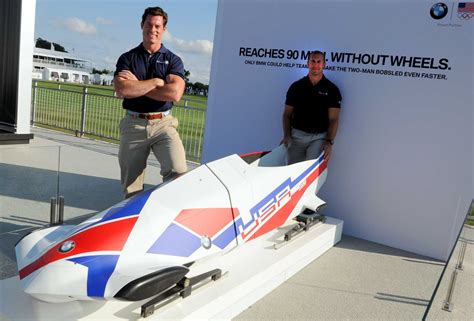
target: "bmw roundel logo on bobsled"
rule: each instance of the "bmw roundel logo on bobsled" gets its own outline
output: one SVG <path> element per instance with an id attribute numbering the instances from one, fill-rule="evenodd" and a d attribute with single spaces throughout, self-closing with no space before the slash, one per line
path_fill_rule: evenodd
<path id="1" fill-rule="evenodd" d="M 50 302 L 64 302 L 76 300 L 114 299 L 136 301 L 155 297 L 147 307 L 166 297 L 178 293 L 184 297 L 189 295 L 193 284 L 209 278 L 216 281 L 222 273 L 218 266 L 213 266 L 212 259 L 205 260 L 209 266 L 208 273 L 190 277 L 194 263 L 215 254 L 224 260 L 226 251 L 267 234 L 291 220 L 299 221 L 284 235 L 287 242 L 296 234 L 325 219 L 318 211 L 325 203 L 316 196 L 327 175 L 327 164 L 322 155 L 316 159 L 285 166 L 285 148 L 280 146 L 270 152 L 249 154 L 240 156 L 234 154 L 202 165 L 175 179 L 129 198 L 77 225 L 55 225 L 35 231 L 23 237 L 15 246 L 20 281 L 25 292 L 40 300 Z M 151 312 L 142 307 L 142 315 L 147 317 Z"/>

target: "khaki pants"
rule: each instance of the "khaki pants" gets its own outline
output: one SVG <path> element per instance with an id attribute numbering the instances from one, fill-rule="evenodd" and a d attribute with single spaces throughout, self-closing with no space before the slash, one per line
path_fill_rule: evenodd
<path id="1" fill-rule="evenodd" d="M 184 147 L 177 131 L 178 120 L 170 115 L 166 116 L 162 119 L 148 120 L 127 115 L 120 121 L 120 137 L 119 160 L 121 171 L 121 181 L 125 198 L 127 198 L 143 190 L 144 176 L 147 160 L 151 150 L 159 162 L 161 167 L 160 173 L 165 181 L 177 175 L 187 171 L 187 167 Z"/>
<path id="2" fill-rule="evenodd" d="M 292 164 L 294 163 L 317 158 L 321 154 L 322 150 L 321 149 L 326 137 L 326 132 L 322 133 L 309 133 L 293 128 L 292 127 L 291 134 L 291 139 L 290 143 L 288 147 L 288 164 Z"/>

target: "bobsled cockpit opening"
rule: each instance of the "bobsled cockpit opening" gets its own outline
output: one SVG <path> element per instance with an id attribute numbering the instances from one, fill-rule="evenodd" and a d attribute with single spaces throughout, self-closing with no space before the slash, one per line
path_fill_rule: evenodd
<path id="1" fill-rule="evenodd" d="M 240 156 L 242 159 L 252 166 L 259 167 L 278 167 L 287 165 L 287 151 L 285 146 L 281 145 L 270 151 L 259 152 L 241 155 Z"/>
<path id="2" fill-rule="evenodd" d="M 271 152 L 272 151 L 264 151 L 260 152 L 256 152 L 244 154 L 239 155 L 239 157 L 243 159 L 247 164 L 251 164 L 255 161 L 258 160 L 263 157 L 267 154 Z"/>

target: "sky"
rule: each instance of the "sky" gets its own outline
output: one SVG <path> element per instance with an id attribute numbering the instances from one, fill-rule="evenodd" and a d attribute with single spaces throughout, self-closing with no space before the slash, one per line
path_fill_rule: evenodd
<path id="1" fill-rule="evenodd" d="M 163 44 L 169 49 L 180 56 L 183 60 L 186 70 L 190 71 L 190 81 L 208 84 L 213 46 L 215 22 L 218 0 L 162 0 L 158 1 L 140 0 L 36 0 L 35 39 L 40 38 L 62 45 L 68 52 L 77 57 L 89 61 L 92 67 L 100 70 L 105 69 L 114 71 L 117 59 L 123 53 L 137 46 L 142 40 L 140 25 L 141 17 L 145 8 L 155 6 L 161 6 L 168 14 L 167 31 L 163 39 Z"/>

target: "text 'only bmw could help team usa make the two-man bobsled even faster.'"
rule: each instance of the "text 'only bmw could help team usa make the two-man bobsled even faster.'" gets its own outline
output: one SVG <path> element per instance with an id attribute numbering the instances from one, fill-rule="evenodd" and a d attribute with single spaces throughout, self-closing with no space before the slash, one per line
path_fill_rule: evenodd
<path id="1" fill-rule="evenodd" d="M 52 225 L 26 235 L 15 246 L 19 275 L 24 291 L 37 299 L 48 302 L 66 302 L 76 300 L 108 300 L 115 299 L 133 301 L 143 300 L 179 288 L 174 293 L 185 290 L 194 281 L 209 277 L 216 279 L 220 277 L 220 271 L 209 257 L 218 256 L 224 259 L 227 252 L 252 240 L 263 236 L 290 221 L 298 218 L 299 222 L 285 236 L 286 241 L 292 238 L 293 233 L 306 229 L 315 222 L 324 221 L 324 216 L 316 213 L 325 203 L 316 196 L 327 175 L 327 163 L 321 154 L 318 158 L 286 166 L 285 149 L 281 146 L 270 152 L 256 153 L 240 156 L 234 154 L 202 165 L 179 177 L 138 194 L 115 205 L 76 225 Z M 209 267 L 209 273 L 192 278 L 192 264 L 205 258 Z"/>

